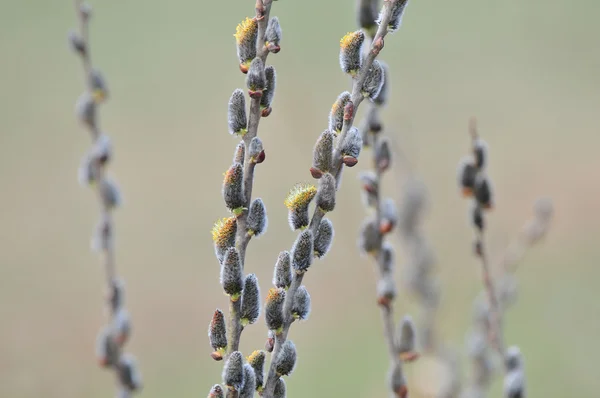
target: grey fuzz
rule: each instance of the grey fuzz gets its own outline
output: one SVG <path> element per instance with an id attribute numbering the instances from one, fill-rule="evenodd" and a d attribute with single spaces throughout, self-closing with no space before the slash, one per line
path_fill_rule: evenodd
<path id="1" fill-rule="evenodd" d="M 234 163 L 225 174 L 222 192 L 224 201 L 228 209 L 232 211 L 236 211 L 244 206 L 245 202 L 243 180 L 243 166 L 238 163 Z"/>
<path id="2" fill-rule="evenodd" d="M 288 222 L 292 230 L 295 230 L 303 228 L 309 225 L 310 218 L 308 205 L 303 206 L 289 210 L 288 215 Z"/>
<path id="3" fill-rule="evenodd" d="M 274 359 L 275 371 L 278 376 L 286 376 L 292 373 L 294 369 L 296 362 L 296 356 L 297 358 L 296 349 L 294 343 L 290 340 L 286 340 L 282 346 L 280 351 L 276 358 Z"/>
<path id="4" fill-rule="evenodd" d="M 340 51 L 339 60 L 342 71 L 351 75 L 354 76 L 358 73 L 362 65 L 362 47 L 364 42 L 365 36 L 361 30 L 348 34 L 342 38 L 340 45 Z"/>
<path id="5" fill-rule="evenodd" d="M 280 49 L 280 43 L 282 35 L 282 32 L 279 21 L 277 17 L 273 17 L 269 20 L 265 34 L 265 38 L 267 47 L 271 52 L 277 53 Z"/>
<path id="6" fill-rule="evenodd" d="M 294 301 L 292 307 L 292 313 L 295 318 L 303 320 L 307 320 L 310 313 L 311 307 L 311 299 L 309 294 L 305 286 L 300 286 L 297 290 L 294 297 Z"/>
<path id="7" fill-rule="evenodd" d="M 243 323 L 254 324 L 260 315 L 260 292 L 257 278 L 255 274 L 248 274 L 245 279 L 241 300 L 241 310 L 240 317 Z"/>
<path id="8" fill-rule="evenodd" d="M 291 257 L 289 252 L 283 250 L 278 256 L 278 258 L 274 268 L 273 281 L 273 285 L 279 288 L 283 288 L 287 289 L 291 285 L 292 279 Z"/>
<path id="9" fill-rule="evenodd" d="M 236 89 L 232 94 L 229 101 L 228 106 L 228 118 L 229 134 L 238 134 L 242 135 L 246 132 L 247 126 L 247 116 L 246 111 L 245 96 L 244 92 L 240 89 Z"/>
<path id="10" fill-rule="evenodd" d="M 106 96 L 108 92 L 108 89 L 106 81 L 102 74 L 99 70 L 92 70 L 89 77 L 89 82 L 90 86 L 95 94 L 100 94 L 101 98 L 100 99 Z"/>
<path id="11" fill-rule="evenodd" d="M 221 386 L 217 384 L 212 387 L 207 398 L 224 398 L 224 392 Z"/>
<path id="12" fill-rule="evenodd" d="M 361 171 L 358 177 L 362 185 L 363 199 L 364 205 L 368 207 L 376 207 L 378 200 L 379 184 L 377 175 L 372 171 Z"/>
<path id="13" fill-rule="evenodd" d="M 382 304 L 388 303 L 393 300 L 396 296 L 397 292 L 396 284 L 391 274 L 384 274 L 377 284 L 377 291 L 378 301 Z"/>
<path id="14" fill-rule="evenodd" d="M 479 205 L 485 208 L 490 208 L 492 205 L 492 194 L 491 183 L 487 178 L 482 176 L 481 178 L 477 178 L 475 182 L 474 192 L 474 196 Z"/>
<path id="15" fill-rule="evenodd" d="M 358 22 L 359 26 L 367 30 L 368 31 L 372 29 L 376 26 L 376 19 L 378 15 L 378 0 L 358 0 L 357 4 L 357 8 Z"/>
<path id="16" fill-rule="evenodd" d="M 111 209 L 117 207 L 121 204 L 121 195 L 119 189 L 114 181 L 105 177 L 101 182 L 100 187 L 100 192 L 104 208 Z"/>
<path id="17" fill-rule="evenodd" d="M 342 151 L 343 155 L 350 156 L 354 158 L 358 158 L 362 147 L 362 137 L 359 131 L 356 127 L 352 127 L 347 133 L 343 144 Z"/>
<path id="18" fill-rule="evenodd" d="M 398 221 L 398 214 L 397 210 L 396 205 L 393 199 L 389 198 L 385 198 L 382 202 L 381 207 L 381 220 L 380 231 L 384 233 L 388 233 L 397 225 Z"/>
<path id="19" fill-rule="evenodd" d="M 473 163 L 471 157 L 466 157 L 460 160 L 458 169 L 457 176 L 458 183 L 464 195 L 466 196 L 470 195 L 473 191 L 477 174 L 477 168 Z"/>
<path id="20" fill-rule="evenodd" d="M 226 324 L 225 318 L 223 312 L 218 308 L 214 313 L 209 326 L 208 334 L 210 342 L 211 347 L 216 351 L 222 350 L 226 348 L 228 343 L 227 341 Z"/>
<path id="21" fill-rule="evenodd" d="M 88 3 L 81 3 L 79 10 L 80 14 L 85 21 L 86 19 L 86 21 L 90 19 L 92 15 L 92 8 L 90 4 Z"/>
<path id="22" fill-rule="evenodd" d="M 265 363 L 266 355 L 265 351 L 259 350 L 255 350 L 247 359 L 248 363 L 251 365 L 254 370 L 255 374 L 256 382 L 256 389 L 262 389 L 264 382 L 264 367 Z"/>
<path id="23" fill-rule="evenodd" d="M 113 337 L 110 327 L 104 327 L 98 334 L 96 340 L 96 354 L 100 365 L 108 367 L 115 365 L 118 358 L 119 349 L 117 344 Z"/>
<path id="24" fill-rule="evenodd" d="M 380 172 L 382 172 L 386 170 L 390 167 L 391 163 L 391 152 L 389 140 L 386 138 L 382 138 L 384 139 L 379 140 L 375 149 L 375 157 L 376 165 Z"/>
<path id="25" fill-rule="evenodd" d="M 83 56 L 86 52 L 86 46 L 84 41 L 80 35 L 73 31 L 70 31 L 68 37 L 70 46 L 72 50 L 73 51 Z"/>
<path id="26" fill-rule="evenodd" d="M 416 335 L 415 326 L 413 321 L 411 317 L 407 315 L 402 320 L 398 326 L 396 334 L 396 346 L 399 354 L 404 354 L 414 352 L 416 348 L 416 341 L 415 343 Z"/>
<path id="27" fill-rule="evenodd" d="M 255 393 L 256 387 L 256 379 L 255 372 L 252 366 L 246 363 L 243 367 L 244 377 L 244 384 L 239 394 L 239 398 L 253 398 Z"/>
<path id="28" fill-rule="evenodd" d="M 343 126 L 344 116 L 344 109 L 346 105 L 351 99 L 351 94 L 346 91 L 339 95 L 337 99 L 332 106 L 332 108 L 329 117 L 329 130 L 333 132 L 341 132 Z"/>
<path id="29" fill-rule="evenodd" d="M 265 350 L 270 353 L 273 352 L 275 341 L 275 332 L 272 330 L 268 330 L 268 336 L 265 343 Z"/>
<path id="30" fill-rule="evenodd" d="M 256 19 L 247 18 L 237 26 L 235 37 L 236 37 L 237 54 L 242 71 L 245 71 L 252 60 L 256 57 L 257 51 L 257 47 L 258 25 Z"/>
<path id="31" fill-rule="evenodd" d="M 321 175 L 330 171 L 332 164 L 333 143 L 335 135 L 332 131 L 326 130 L 319 137 L 313 149 L 313 156 L 312 173 L 314 178 L 320 178 Z"/>
<path id="32" fill-rule="evenodd" d="M 266 87 L 266 82 L 265 67 L 263 61 L 257 57 L 251 62 L 249 69 L 246 79 L 247 88 L 252 92 L 262 92 Z"/>
<path id="33" fill-rule="evenodd" d="M 126 388 L 130 391 L 134 391 L 140 389 L 142 386 L 142 382 L 140 373 L 135 358 L 130 354 L 123 354 L 120 359 L 119 363 L 117 367 L 119 381 L 122 387 Z"/>
<path id="34" fill-rule="evenodd" d="M 284 320 L 283 311 L 283 307 L 285 299 L 286 291 L 282 288 L 271 288 L 267 296 L 265 308 L 265 318 L 268 329 L 271 330 L 276 331 L 283 327 Z"/>
<path id="35" fill-rule="evenodd" d="M 222 219 L 216 222 L 212 230 L 215 252 L 217 258 L 220 264 L 223 262 L 227 250 L 235 245 L 235 239 L 237 231 L 237 225 L 236 218 L 232 216 L 232 217 Z"/>
<path id="36" fill-rule="evenodd" d="M 245 145 L 243 141 L 239 141 L 241 142 L 238 144 L 234 153 L 233 162 L 234 163 L 244 164 L 245 154 Z"/>
<path id="37" fill-rule="evenodd" d="M 395 266 L 395 259 L 394 250 L 391 244 L 384 242 L 379 253 L 378 263 L 380 268 L 380 272 L 383 274 L 393 273 Z"/>
<path id="38" fill-rule="evenodd" d="M 507 372 L 504 378 L 504 398 L 526 398 L 525 379 L 525 375 L 523 369 L 519 369 Z"/>
<path id="39" fill-rule="evenodd" d="M 365 254 L 374 252 L 378 249 L 381 238 L 381 235 L 375 219 L 370 218 L 365 220 L 361 226 L 358 244 L 359 247 Z"/>
<path id="40" fill-rule="evenodd" d="M 397 31 L 401 25 L 402 21 L 403 14 L 407 4 L 408 4 L 408 0 L 399 0 L 393 4 L 392 15 L 390 21 L 388 25 L 388 31 L 393 32 Z M 383 10 L 382 10 L 376 24 L 380 24 L 382 16 Z"/>
<path id="41" fill-rule="evenodd" d="M 223 382 L 226 386 L 239 392 L 244 385 L 245 381 L 245 376 L 243 368 L 243 358 L 242 354 L 238 351 L 234 351 L 229 357 L 224 367 L 222 375 L 223 379 Z"/>
<path id="42" fill-rule="evenodd" d="M 402 367 L 399 361 L 392 362 L 388 377 L 390 389 L 397 397 L 406 397 L 403 393 L 406 389 L 406 381 L 403 372 Z"/>
<path id="43" fill-rule="evenodd" d="M 265 110 L 271 107 L 275 92 L 276 88 L 276 72 L 274 67 L 269 65 L 265 69 L 266 84 L 266 88 L 263 90 L 263 94 L 261 98 L 261 109 Z"/>
<path id="44" fill-rule="evenodd" d="M 314 252 L 316 257 L 320 258 L 324 257 L 329 251 L 333 242 L 334 232 L 333 224 L 330 220 L 326 218 L 321 220 L 314 241 Z"/>
<path id="45" fill-rule="evenodd" d="M 262 140 L 258 137 L 254 137 L 251 141 L 249 146 L 248 153 L 252 161 L 254 162 L 258 159 L 261 154 L 263 150 L 263 145 Z"/>
<path id="46" fill-rule="evenodd" d="M 505 367 L 507 371 L 512 371 L 516 370 L 523 369 L 523 362 L 522 355 L 519 348 L 516 346 L 511 346 L 506 350 L 505 361 Z"/>
<path id="47" fill-rule="evenodd" d="M 273 398 L 286 398 L 286 384 L 284 379 L 280 378 L 276 381 L 274 389 Z"/>
<path id="48" fill-rule="evenodd" d="M 91 158 L 96 162 L 103 164 L 107 162 L 112 156 L 112 144 L 110 139 L 108 135 L 101 133 L 97 138 L 94 143 L 90 152 Z"/>
<path id="49" fill-rule="evenodd" d="M 248 233 L 252 235 L 259 236 L 265 232 L 268 222 L 265 205 L 262 199 L 258 198 L 253 200 L 249 208 L 247 219 L 247 225 L 246 225 Z"/>
<path id="50" fill-rule="evenodd" d="M 336 181 L 334 177 L 329 173 L 325 173 L 319 181 L 318 191 L 316 198 L 316 203 L 319 208 L 325 212 L 330 212 L 334 210 L 336 201 Z"/>
<path id="51" fill-rule="evenodd" d="M 488 161 L 488 147 L 486 142 L 480 138 L 476 138 L 473 143 L 473 153 L 475 161 L 476 168 L 480 170 L 485 168 Z"/>
<path id="52" fill-rule="evenodd" d="M 243 274 L 240 256 L 239 255 L 238 250 L 232 247 L 227 250 L 221 269 L 220 281 L 226 294 L 230 295 L 233 300 L 238 299 L 243 289 Z"/>
<path id="53" fill-rule="evenodd" d="M 78 169 L 77 175 L 78 181 L 81 186 L 89 185 L 95 182 L 94 160 L 90 154 L 86 154 L 82 159 L 80 165 Z"/>
<path id="54" fill-rule="evenodd" d="M 297 273 L 300 274 L 306 272 L 312 263 L 314 248 L 313 235 L 312 231 L 307 229 L 301 232 L 294 243 L 291 253 L 292 259 L 292 266 Z"/>
<path id="55" fill-rule="evenodd" d="M 384 71 L 381 65 L 378 60 L 374 60 L 367 73 L 361 89 L 362 94 L 372 100 L 374 100 L 379 94 L 383 85 L 385 80 Z"/>
<path id="56" fill-rule="evenodd" d="M 116 340 L 118 344 L 122 345 L 128 338 L 131 332 L 131 321 L 129 313 L 123 306 L 114 313 L 112 323 L 114 332 L 116 333 Z"/>
<path id="57" fill-rule="evenodd" d="M 391 89 L 390 88 L 390 76 L 389 69 L 386 63 L 379 61 L 379 64 L 381 68 L 383 76 L 383 84 L 378 95 L 373 100 L 376 105 L 381 106 L 385 106 L 388 102 Z"/>
<path id="58" fill-rule="evenodd" d="M 82 93 L 77 100 L 75 107 L 75 111 L 77 116 L 80 121 L 89 127 L 95 126 L 96 122 L 96 105 L 90 93 L 86 91 L 87 92 Z"/>

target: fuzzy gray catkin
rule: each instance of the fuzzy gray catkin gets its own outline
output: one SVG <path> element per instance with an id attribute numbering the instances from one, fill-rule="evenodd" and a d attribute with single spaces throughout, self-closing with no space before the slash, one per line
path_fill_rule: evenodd
<path id="1" fill-rule="evenodd" d="M 141 376 L 138 369 L 137 362 L 133 356 L 133 355 L 126 353 L 121 356 L 119 363 L 117 366 L 118 375 L 121 386 L 126 388 L 130 391 L 135 391 L 142 388 L 142 383 Z"/>
<path id="2" fill-rule="evenodd" d="M 389 141 L 386 137 L 378 140 L 377 145 L 375 149 L 375 160 L 377 169 L 381 172 L 385 171 L 390 167 L 391 163 L 391 151 Z"/>
<path id="3" fill-rule="evenodd" d="M 366 254 L 375 252 L 378 248 L 380 238 L 380 234 L 379 229 L 377 225 L 376 220 L 370 218 L 365 220 L 361 226 L 358 245 L 361 250 Z"/>
<path id="4" fill-rule="evenodd" d="M 235 213 L 239 213 L 241 208 L 245 205 L 243 178 L 243 166 L 238 163 L 234 163 L 225 174 L 222 192 L 224 201 L 228 209 Z"/>
<path id="5" fill-rule="evenodd" d="M 365 36 L 361 30 L 349 33 L 342 38 L 340 42 L 340 49 L 339 60 L 342 71 L 351 75 L 352 76 L 356 76 L 362 65 L 362 47 L 364 42 Z"/>
<path id="6" fill-rule="evenodd" d="M 314 252 L 316 257 L 321 258 L 325 256 L 329 251 L 333 242 L 334 232 L 333 224 L 330 220 L 325 218 L 326 219 L 322 219 L 317 230 L 317 233 L 314 240 Z"/>
<path id="7" fill-rule="evenodd" d="M 263 91 L 263 95 L 261 97 L 260 108 L 261 106 L 262 116 L 264 117 L 268 116 L 271 112 L 271 107 L 273 100 L 276 88 L 276 72 L 274 66 L 267 66 L 265 69 L 266 87 Z"/>
<path id="8" fill-rule="evenodd" d="M 248 72 L 246 80 L 246 84 L 248 89 L 249 96 L 252 98 L 260 98 L 264 89 L 266 88 L 267 82 L 266 83 L 265 67 L 263 61 L 257 57 L 251 63 Z"/>
<path id="9" fill-rule="evenodd" d="M 247 130 L 247 119 L 245 97 L 244 92 L 240 89 L 236 89 L 231 95 L 228 106 L 228 119 L 229 133 L 232 134 L 244 135 Z"/>
<path id="10" fill-rule="evenodd" d="M 385 62 L 379 61 L 379 64 L 381 67 L 383 75 L 383 85 L 382 85 L 378 95 L 372 100 L 377 106 L 382 107 L 386 105 L 389 100 L 389 94 L 391 90 L 390 85 L 391 87 L 389 68 Z"/>
<path id="11" fill-rule="evenodd" d="M 260 291 L 257 278 L 255 274 L 248 274 L 245 279 L 241 300 L 241 310 L 240 317 L 242 324 L 254 324 L 260 315 Z"/>
<path id="12" fill-rule="evenodd" d="M 253 137 L 249 144 L 248 153 L 251 162 L 258 163 L 258 161 L 260 157 L 264 150 L 262 140 L 258 137 Z"/>
<path id="13" fill-rule="evenodd" d="M 289 224 L 292 230 L 296 230 L 308 226 L 310 220 L 309 217 L 309 207 L 310 203 L 314 198 L 317 192 L 317 188 L 315 186 L 308 184 L 296 184 L 290 191 L 287 196 L 284 203 L 288 209 L 288 218 Z"/>
<path id="14" fill-rule="evenodd" d="M 296 292 L 294 299 L 291 312 L 294 317 L 298 319 L 304 320 L 308 319 L 310 313 L 311 307 L 311 300 L 310 295 L 307 290 L 305 286 L 300 286 Z"/>
<path id="15" fill-rule="evenodd" d="M 227 347 L 227 341 L 226 324 L 224 315 L 221 310 L 217 309 L 214 314 L 210 322 L 208 335 L 211 346 L 216 352 L 224 351 Z"/>
<path id="16" fill-rule="evenodd" d="M 230 296 L 233 301 L 238 300 L 243 289 L 243 282 L 244 284 L 242 267 L 239 252 L 234 248 L 229 248 L 225 255 L 225 257 L 221 269 L 220 281 L 226 294 Z"/>
<path id="17" fill-rule="evenodd" d="M 376 27 L 376 21 L 378 14 L 378 0 L 357 0 L 357 21 L 360 27 L 364 29 L 373 35 Z"/>
<path id="18" fill-rule="evenodd" d="M 280 50 L 280 43 L 282 36 L 282 30 L 279 21 L 278 17 L 273 17 L 269 20 L 265 34 L 265 44 L 270 52 L 274 53 L 278 53 Z"/>
<path id="19" fill-rule="evenodd" d="M 276 382 L 273 395 L 273 398 L 285 398 L 286 396 L 286 390 L 287 390 L 285 381 L 283 378 L 279 378 Z"/>
<path id="20" fill-rule="evenodd" d="M 402 22 L 402 18 L 407 4 L 408 4 L 408 0 L 399 0 L 393 4 L 392 15 L 390 21 L 388 25 L 388 31 L 393 32 L 397 31 L 400 27 Z M 382 11 L 377 21 L 378 26 L 382 21 L 382 15 L 383 11 Z"/>
<path id="21" fill-rule="evenodd" d="M 411 317 L 407 315 L 403 318 L 398 326 L 396 334 L 396 344 L 397 350 L 400 355 L 407 354 L 414 352 L 416 348 L 416 337 L 415 326 L 413 321 Z"/>
<path id="22" fill-rule="evenodd" d="M 257 47 L 258 25 L 256 18 L 247 18 L 237 26 L 235 35 L 236 41 L 237 53 L 240 65 L 240 70 L 245 73 L 248 71 L 250 64 L 257 54 Z"/>
<path id="23" fill-rule="evenodd" d="M 303 230 L 298 236 L 294 244 L 291 252 L 292 260 L 292 266 L 297 274 L 300 274 L 306 272 L 312 263 L 314 249 L 313 234 L 311 230 Z"/>
<path id="24" fill-rule="evenodd" d="M 354 158 L 358 158 L 361 151 L 363 142 L 362 141 L 362 136 L 359 131 L 357 127 L 352 127 L 348 132 L 345 138 L 342 149 L 342 153 L 346 156 L 350 156 Z"/>
<path id="25" fill-rule="evenodd" d="M 245 154 L 245 145 L 243 141 L 241 141 L 237 146 L 235 152 L 234 151 L 233 163 L 235 163 L 244 164 Z"/>
<path id="26" fill-rule="evenodd" d="M 253 200 L 249 208 L 246 223 L 246 228 L 249 234 L 257 237 L 263 234 L 266 230 L 268 221 L 267 217 L 266 210 L 264 202 L 259 198 Z"/>
<path id="27" fill-rule="evenodd" d="M 329 129 L 330 131 L 339 133 L 342 130 L 344 118 L 344 111 L 345 107 L 351 99 L 351 94 L 346 91 L 340 94 L 332 106 L 329 117 Z"/>
<path id="28" fill-rule="evenodd" d="M 224 392 L 221 386 L 219 385 L 214 385 L 211 389 L 207 398 L 224 398 Z"/>
<path id="29" fill-rule="evenodd" d="M 385 78 L 383 69 L 378 60 L 374 60 L 367 73 L 361 89 L 363 96 L 367 97 L 371 100 L 374 100 L 379 94 L 384 83 Z"/>
<path id="30" fill-rule="evenodd" d="M 239 392 L 244 385 L 245 381 L 245 376 L 243 368 L 243 358 L 242 354 L 238 351 L 233 351 L 229 357 L 224 367 L 222 376 L 223 378 L 223 382 L 226 386 L 235 390 Z"/>
<path id="31" fill-rule="evenodd" d="M 326 173 L 320 178 L 316 199 L 316 203 L 319 208 L 325 212 L 330 212 L 334 210 L 336 201 L 336 181 L 334 177 L 330 173 Z"/>
<path id="32" fill-rule="evenodd" d="M 283 327 L 284 320 L 283 311 L 283 307 L 286 295 L 286 291 L 282 288 L 271 288 L 267 296 L 265 308 L 265 319 L 268 329 L 271 330 L 276 331 Z"/>
<path id="33" fill-rule="evenodd" d="M 249 356 L 247 358 L 248 363 L 253 367 L 255 373 L 256 383 L 256 390 L 261 391 L 264 384 L 264 367 L 265 363 L 266 355 L 265 351 L 260 350 L 256 350 Z"/>
<path id="34" fill-rule="evenodd" d="M 296 350 L 294 343 L 290 340 L 286 340 L 283 344 L 277 356 L 274 360 L 276 374 L 279 376 L 286 376 L 291 374 L 295 368 L 297 355 Z"/>
<path id="35" fill-rule="evenodd" d="M 256 378 L 255 373 L 253 368 L 250 364 L 246 363 L 243 367 L 244 377 L 244 384 L 239 394 L 239 398 L 253 398 L 255 393 L 256 387 Z"/>
<path id="36" fill-rule="evenodd" d="M 314 178 L 321 178 L 322 175 L 330 171 L 332 165 L 333 145 L 335 134 L 326 129 L 319 137 L 313 149 L 313 160 L 311 172 Z"/>
<path id="37" fill-rule="evenodd" d="M 273 281 L 273 285 L 278 288 L 283 288 L 287 289 L 291 285 L 292 279 L 291 254 L 286 251 L 284 251 L 279 254 L 274 270 Z"/>

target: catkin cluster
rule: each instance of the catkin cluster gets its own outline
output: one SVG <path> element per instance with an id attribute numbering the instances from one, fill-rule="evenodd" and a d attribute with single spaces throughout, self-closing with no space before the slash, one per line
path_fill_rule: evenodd
<path id="1" fill-rule="evenodd" d="M 102 254 L 107 283 L 107 304 L 110 315 L 109 323 L 101 329 L 97 336 L 96 353 L 100 366 L 115 370 L 119 388 L 118 396 L 122 398 L 128 397 L 135 391 L 141 389 L 142 381 L 135 358 L 130 353 L 124 353 L 124 347 L 130 336 L 131 330 L 130 316 L 125 306 L 125 289 L 123 281 L 117 276 L 115 260 L 113 210 L 121 204 L 121 196 L 118 187 L 114 181 L 106 175 L 106 170 L 113 156 L 111 142 L 107 134 L 100 129 L 97 114 L 99 107 L 108 99 L 108 85 L 101 72 L 92 67 L 90 54 L 89 31 L 89 24 L 92 14 L 91 6 L 76 1 L 76 10 L 81 28 L 80 32 L 70 31 L 69 42 L 72 51 L 80 57 L 83 63 L 86 88 L 76 102 L 76 115 L 80 122 L 91 134 L 92 146 L 84 157 L 78 171 L 78 179 L 82 185 L 90 187 L 96 191 L 100 202 L 101 214 L 92 239 L 92 248 Z"/>
<path id="2" fill-rule="evenodd" d="M 476 234 L 474 251 L 482 264 L 485 295 L 478 296 L 475 301 L 473 316 L 473 325 L 467 340 L 469 355 L 473 364 L 470 383 L 463 393 L 464 397 L 471 398 L 486 397 L 494 375 L 494 350 L 498 353 L 503 363 L 504 383 L 504 394 L 506 398 L 524 398 L 526 395 L 524 363 L 520 349 L 514 345 L 506 349 L 503 339 L 503 316 L 507 309 L 516 301 L 517 285 L 514 274 L 518 262 L 523 256 L 526 250 L 544 237 L 549 228 L 552 217 L 553 209 L 551 201 L 546 198 L 539 199 L 534 206 L 534 217 L 526 223 L 515 240 L 507 249 L 499 265 L 491 264 L 485 247 L 484 236 L 486 225 L 485 215 L 493 206 L 493 193 L 487 171 L 489 160 L 488 145 L 480 137 L 472 119 L 470 129 L 472 141 L 472 154 L 461 160 L 458 173 L 458 185 L 463 195 L 472 199 L 470 219 Z M 500 273 L 494 284 L 493 272 Z"/>

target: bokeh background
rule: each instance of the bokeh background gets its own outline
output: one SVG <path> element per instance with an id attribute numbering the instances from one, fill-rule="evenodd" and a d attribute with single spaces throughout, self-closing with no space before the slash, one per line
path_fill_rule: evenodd
<path id="1" fill-rule="evenodd" d="M 531 213 L 532 202 L 541 194 L 553 197 L 556 209 L 554 224 L 545 242 L 530 252 L 519 270 L 520 300 L 507 317 L 507 342 L 520 345 L 525 357 L 531 397 L 598 397 L 597 361 L 600 356 L 599 173 L 600 46 L 597 19 L 600 7 L 595 0 L 512 0 L 497 2 L 470 0 L 418 0 L 409 4 L 401 31 L 388 39 L 382 57 L 392 70 L 393 98 L 383 115 L 389 131 L 429 189 L 431 204 L 425 227 L 436 249 L 443 293 L 439 327 L 446 342 L 462 350 L 471 315 L 471 304 L 480 289 L 479 265 L 471 255 L 471 232 L 466 217 L 467 205 L 457 194 L 454 177 L 458 160 L 468 149 L 467 120 L 475 115 L 492 152 L 490 170 L 496 193 L 496 209 L 490 216 L 489 249 L 498 256 Z M 135 326 L 129 348 L 139 358 L 145 382 L 143 397 L 202 396 L 220 379 L 221 365 L 210 360 L 206 330 L 212 311 L 227 304 L 220 288 L 210 234 L 211 223 L 226 214 L 220 195 L 222 174 L 228 166 L 237 141 L 226 132 L 227 101 L 233 89 L 245 85 L 236 60 L 233 35 L 237 23 L 253 13 L 254 0 L 210 1 L 96 0 L 91 32 L 93 59 L 108 79 L 112 98 L 101 110 L 102 125 L 112 138 L 117 156 L 109 170 L 121 185 L 125 202 L 117 214 L 117 265 L 127 284 L 127 300 Z M 94 357 L 95 335 L 103 323 L 103 272 L 97 256 L 89 251 L 90 234 L 98 218 L 95 194 L 77 184 L 76 169 L 91 140 L 74 119 L 74 101 L 83 89 L 81 64 L 67 48 L 66 35 L 76 22 L 71 1 L 0 1 L 0 180 L 2 187 L 0 218 L 0 397 L 106 397 L 114 393 L 112 374 L 97 368 Z M 291 247 L 295 234 L 288 229 L 283 198 L 294 182 L 310 180 L 311 148 L 325 126 L 332 101 L 351 84 L 338 67 L 338 38 L 356 27 L 353 0 L 279 1 L 273 7 L 284 28 L 283 52 L 269 58 L 279 73 L 273 114 L 261 123 L 260 134 L 266 145 L 267 161 L 258 168 L 254 192 L 265 200 L 270 218 L 268 234 L 250 244 L 247 263 L 266 293 L 278 251 Z M 337 231 L 333 251 L 311 271 L 305 281 L 314 301 L 310 321 L 292 327 L 291 336 L 300 351 L 297 371 L 288 381 L 289 397 L 386 397 L 385 376 L 388 364 L 376 303 L 372 263 L 359 255 L 354 244 L 363 215 L 356 175 L 368 162 L 347 171 L 332 218 Z M 263 346 L 266 330 L 262 321 L 244 332 L 242 347 L 245 352 Z M 396 316 L 415 310 L 413 299 L 401 292 Z M 387 193 L 398 194 L 400 169 L 385 179 Z M 498 381 L 493 396 L 501 394 Z"/>

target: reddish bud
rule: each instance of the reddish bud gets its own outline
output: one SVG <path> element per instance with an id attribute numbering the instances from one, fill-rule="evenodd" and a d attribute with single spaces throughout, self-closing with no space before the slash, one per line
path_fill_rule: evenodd
<path id="1" fill-rule="evenodd" d="M 272 110 L 271 106 L 266 108 L 262 109 L 261 114 L 262 117 L 267 117 L 271 114 Z"/>
<path id="2" fill-rule="evenodd" d="M 313 178 L 318 179 L 319 179 L 322 177 L 323 173 L 322 171 L 316 168 L 312 167 L 310 168 L 310 172 Z"/>
<path id="3" fill-rule="evenodd" d="M 247 74 L 249 69 L 249 65 L 241 63 L 239 66 L 240 70 L 243 74 Z"/>
<path id="4" fill-rule="evenodd" d="M 342 160 L 345 165 L 349 167 L 353 167 L 354 166 L 358 163 L 358 159 L 354 157 L 346 155 L 345 157 L 344 155 Z"/>
<path id="5" fill-rule="evenodd" d="M 257 158 L 256 159 L 255 163 L 259 164 L 263 162 L 266 158 L 266 155 L 264 150 L 262 150 L 259 154 Z"/>
<path id="6" fill-rule="evenodd" d="M 352 101 L 348 101 L 344 108 L 344 120 L 350 120 L 353 118 L 354 110 L 354 105 Z"/>
<path id="7" fill-rule="evenodd" d="M 248 90 L 248 94 L 251 98 L 256 99 L 260 99 L 262 96 L 262 90 L 255 91 L 251 90 Z"/>

